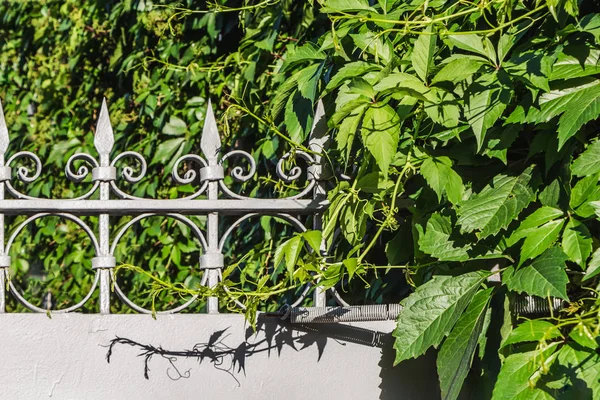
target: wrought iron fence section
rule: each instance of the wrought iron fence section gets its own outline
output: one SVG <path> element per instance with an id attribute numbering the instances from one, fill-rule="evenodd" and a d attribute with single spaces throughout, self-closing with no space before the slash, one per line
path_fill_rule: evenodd
<path id="1" fill-rule="evenodd" d="M 146 218 L 159 215 L 176 219 L 189 227 L 203 248 L 197 264 L 204 272 L 201 285 L 215 287 L 222 278 L 221 272 L 225 265 L 223 253 L 227 238 L 247 219 L 263 215 L 274 215 L 283 218 L 299 231 L 308 229 L 297 216 L 305 214 L 313 214 L 313 229 L 321 229 L 321 216 L 327 205 L 325 181 L 328 169 L 322 155 L 329 144 L 323 103 L 319 102 L 315 111 L 315 123 L 310 134 L 308 146 L 310 152 L 296 151 L 284 155 L 277 164 L 275 173 L 281 179 L 289 183 L 304 178 L 307 184 L 297 195 L 281 198 L 252 198 L 236 192 L 225 184 L 227 174 L 236 182 L 247 182 L 257 174 L 256 162 L 249 152 L 236 149 L 221 155 L 221 141 L 210 101 L 200 141 L 201 154 L 189 154 L 179 157 L 174 163 L 172 178 L 176 184 L 185 185 L 200 181 L 200 186 L 193 194 L 177 199 L 156 199 L 139 197 L 129 193 L 121 187 L 120 183 L 136 184 L 146 177 L 148 165 L 144 157 L 137 152 L 125 151 L 111 158 L 115 141 L 106 101 L 103 101 L 93 142 L 98 156 L 85 153 L 73 154 L 66 163 L 65 173 L 67 178 L 76 183 L 83 182 L 91 173 L 92 186 L 84 195 L 70 199 L 47 199 L 32 197 L 13 186 L 15 178 L 25 184 L 34 182 L 42 174 L 42 160 L 33 153 L 24 151 L 18 152 L 7 158 L 9 143 L 9 133 L 0 102 L 0 313 L 6 312 L 6 299 L 9 294 L 30 310 L 44 313 L 49 311 L 36 306 L 27 300 L 10 279 L 11 258 L 9 252 L 17 237 L 30 222 L 49 216 L 57 216 L 74 222 L 90 237 L 96 255 L 91 261 L 95 276 L 91 289 L 78 304 L 51 312 L 70 312 L 80 309 L 99 289 L 99 313 L 110 314 L 112 287 L 119 299 L 136 311 L 143 313 L 152 312 L 131 301 L 113 279 L 111 272 L 116 266 L 115 251 L 120 240 L 133 225 Z M 6 238 L 5 215 L 29 216 Z M 126 215 L 134 217 L 111 237 L 111 218 L 115 215 Z M 238 219 L 220 235 L 219 223 L 221 215 L 239 215 Z M 317 287 L 314 296 L 315 306 L 325 307 L 325 293 Z M 297 164 L 286 172 L 286 160 L 294 158 L 303 160 L 307 166 L 304 170 Z M 219 310 L 218 298 L 207 299 L 207 312 L 216 314 Z M 190 215 L 207 215 L 206 226 L 204 231 L 191 219 Z M 223 162 L 241 159 L 246 161 L 246 168 L 238 165 L 225 171 Z M 94 230 L 80 218 L 85 215 L 98 217 L 98 227 Z M 163 312 L 170 313 L 182 311 L 196 300 L 192 298 L 180 306 Z M 299 305 L 311 290 L 308 286 L 293 306 Z M 192 164 L 200 165 L 199 169 L 188 168 L 182 173 L 183 167 Z M 343 300 L 333 290 L 332 295 L 344 306 Z M 23 162 L 24 158 L 34 165 L 28 169 Z M 137 169 L 126 161 L 136 161 Z M 119 176 L 116 165 L 123 165 Z"/>

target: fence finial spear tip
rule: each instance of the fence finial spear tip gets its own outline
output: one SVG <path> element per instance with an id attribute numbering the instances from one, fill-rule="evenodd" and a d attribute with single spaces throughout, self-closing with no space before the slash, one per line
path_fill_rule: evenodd
<path id="1" fill-rule="evenodd" d="M 204 123 L 200 144 L 202 151 L 210 164 L 217 164 L 217 156 L 221 146 L 221 142 L 211 102 L 209 98 L 206 116 Z"/>
<path id="2" fill-rule="evenodd" d="M 97 150 L 100 155 L 109 155 L 114 145 L 114 136 L 112 127 L 110 121 L 106 98 L 103 98 L 100 114 L 98 119 L 94 141 L 94 144 Z"/>
<path id="3" fill-rule="evenodd" d="M 320 153 L 328 149 L 329 145 L 329 138 L 327 124 L 324 107 L 322 100 L 319 100 L 316 107 L 314 117 L 314 121 L 309 140 L 309 149 L 315 152 Z M 320 155 L 316 157 L 320 159 Z"/>
<path id="4" fill-rule="evenodd" d="M 2 103 L 0 100 L 0 154 L 4 154 L 7 151 L 9 142 L 9 136 L 2 105 Z"/>

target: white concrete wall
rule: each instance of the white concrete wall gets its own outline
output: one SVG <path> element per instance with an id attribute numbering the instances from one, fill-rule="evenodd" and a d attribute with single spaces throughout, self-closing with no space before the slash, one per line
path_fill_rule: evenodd
<path id="1" fill-rule="evenodd" d="M 157 321 L 145 315 L 113 315 L 107 316 L 74 314 L 53 316 L 26 314 L 0 314 L 1 335 L 0 346 L 0 399 L 100 399 L 111 400 L 128 399 L 241 399 L 246 400 L 291 399 L 438 399 L 439 392 L 433 359 L 427 357 L 392 368 L 393 354 L 389 332 L 395 327 L 393 321 L 329 326 L 313 325 L 317 331 L 277 322 L 261 322 L 258 333 L 253 334 L 240 315 L 190 315 L 158 316 Z M 148 380 L 144 376 L 144 358 L 137 356 L 144 351 L 138 345 L 116 344 L 109 364 L 106 360 L 107 347 L 116 336 L 138 343 L 176 352 L 164 357 L 156 353 L 149 361 Z M 210 342 L 211 335 L 220 337 L 210 348 L 224 356 L 218 359 L 204 346 L 197 347 L 197 352 L 190 354 L 196 344 Z M 371 342 L 374 332 L 385 332 L 383 348 L 354 342 Z M 196 357 L 201 350 L 207 358 L 200 362 Z M 226 330 L 222 335 L 214 334 L 220 330 Z"/>

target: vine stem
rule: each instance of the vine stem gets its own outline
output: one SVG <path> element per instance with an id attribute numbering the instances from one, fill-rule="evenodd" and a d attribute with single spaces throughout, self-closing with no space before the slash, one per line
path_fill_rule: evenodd
<path id="1" fill-rule="evenodd" d="M 275 134 L 283 139 L 287 142 L 294 147 L 299 149 L 310 154 L 316 154 L 321 155 L 321 154 L 309 149 L 303 145 L 295 142 L 280 131 L 275 127 L 273 123 L 269 122 L 255 114 L 245 107 L 235 103 L 230 103 L 229 108 L 234 108 L 239 110 L 245 113 L 250 116 L 256 120 L 260 123 L 272 129 Z"/>
<path id="2" fill-rule="evenodd" d="M 390 208 L 390 213 L 394 214 L 393 213 L 395 208 L 396 200 L 398 196 L 398 191 L 403 178 L 409 169 L 412 169 L 412 166 L 410 162 L 410 151 L 403 169 L 399 175 L 395 185 L 392 197 Z M 377 232 L 363 252 L 359 256 L 357 259 L 357 263 L 360 264 L 364 258 L 376 243 L 385 228 L 387 227 L 387 223 L 391 217 L 389 214 L 382 223 L 379 228 Z"/>

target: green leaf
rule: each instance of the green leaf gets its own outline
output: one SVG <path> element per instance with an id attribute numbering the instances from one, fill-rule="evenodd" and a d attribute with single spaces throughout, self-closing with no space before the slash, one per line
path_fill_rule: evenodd
<path id="1" fill-rule="evenodd" d="M 578 379 L 571 379 L 572 384 L 583 393 L 591 399 L 596 399 L 600 398 L 600 382 L 598 378 L 600 375 L 600 355 L 593 351 L 588 351 L 583 347 L 571 344 L 566 344 L 561 350 L 558 356 L 558 363 L 568 370 L 573 372 Z"/>
<path id="2" fill-rule="evenodd" d="M 425 101 L 431 100 L 426 95 L 431 89 L 426 87 L 419 79 L 411 75 L 403 73 L 393 73 L 381 79 L 374 87 L 375 91 L 379 92 L 378 98 L 382 98 L 383 96 L 391 94 L 399 97 L 403 100 L 408 96 Z"/>
<path id="3" fill-rule="evenodd" d="M 301 235 L 304 239 L 309 245 L 310 247 L 316 254 L 320 254 L 322 237 L 322 232 L 318 230 L 308 230 L 310 231 L 303 232 Z"/>
<path id="4" fill-rule="evenodd" d="M 489 59 L 495 63 L 495 52 L 489 41 L 484 42 L 482 38 L 476 34 L 462 34 L 460 35 L 449 35 L 448 38 L 451 43 L 455 46 L 463 50 L 464 50 L 479 54 Z"/>
<path id="5" fill-rule="evenodd" d="M 598 161 L 600 158 L 600 141 L 595 141 L 587 147 L 585 151 L 574 161 L 572 165 L 571 170 L 573 174 L 580 177 L 585 176 L 594 175 L 600 172 L 600 164 Z"/>
<path id="6" fill-rule="evenodd" d="M 312 127 L 314 113 L 313 106 L 316 99 L 316 93 L 321 74 L 323 67 L 323 63 L 319 63 L 310 66 L 302 70 L 298 77 L 298 89 L 293 95 L 289 97 L 286 104 L 284 118 L 289 137 L 296 143 L 302 143 L 308 135 Z"/>
<path id="7" fill-rule="evenodd" d="M 538 51 L 518 52 L 507 62 L 503 66 L 505 71 L 514 78 L 523 82 L 532 87 L 541 89 L 547 92 L 551 90 L 548 84 L 548 76 L 550 75 L 552 66 L 552 59 Z"/>
<path id="8" fill-rule="evenodd" d="M 356 111 L 346 117 L 342 122 L 338 129 L 337 135 L 335 135 L 338 150 L 340 151 L 346 163 L 350 159 L 352 148 L 357 131 L 366 109 L 366 104 L 357 107 Z"/>
<path id="9" fill-rule="evenodd" d="M 349 279 L 353 279 L 352 278 L 355 272 L 358 267 L 358 262 L 357 258 L 349 258 L 351 259 L 347 259 L 343 260 L 343 264 L 345 267 L 349 275 Z"/>
<path id="10" fill-rule="evenodd" d="M 393 54 L 393 45 L 391 41 L 373 31 L 367 31 L 367 32 L 350 35 L 352 38 L 356 46 L 374 56 L 377 63 L 381 59 L 384 64 L 388 64 L 390 61 Z"/>
<path id="11" fill-rule="evenodd" d="M 478 288 L 490 273 L 481 272 L 472 272 L 457 276 L 435 276 L 428 282 L 417 288 L 415 292 L 403 301 L 403 309 L 399 316 L 396 328 L 393 333 L 395 340 L 394 347 L 396 351 L 394 366 L 406 359 L 417 357 L 425 352 L 430 346 L 438 346 L 442 340 L 451 330 L 462 313 L 471 301 Z"/>
<path id="12" fill-rule="evenodd" d="M 359 94 L 363 96 L 367 97 L 374 100 L 376 94 L 374 90 L 372 85 L 368 83 L 365 79 L 361 78 L 353 78 L 348 85 L 348 93 L 355 94 Z"/>
<path id="13" fill-rule="evenodd" d="M 531 107 L 524 122 L 533 122 L 540 123 L 547 122 L 566 111 L 575 100 L 584 97 L 592 97 L 597 96 L 600 91 L 600 80 L 595 79 L 591 78 L 583 78 L 573 79 L 555 84 L 553 90 L 547 93 L 542 94 L 539 99 L 539 112 L 535 107 Z"/>
<path id="14" fill-rule="evenodd" d="M 591 34 L 595 37 L 596 43 L 600 43 L 600 14 L 594 13 L 590 13 L 583 16 L 579 22 L 579 27 L 582 32 L 586 32 Z M 589 50 L 593 51 L 596 49 L 590 49 Z"/>
<path id="15" fill-rule="evenodd" d="M 529 265 L 518 269 L 511 274 L 504 273 L 503 281 L 509 289 L 520 293 L 524 292 L 530 295 L 546 298 L 549 296 L 558 297 L 568 301 L 566 290 L 566 286 L 569 281 L 565 271 L 565 262 L 568 258 L 561 249 L 557 247 L 552 247 L 546 251 Z M 512 272 L 512 268 L 506 271 Z"/>
<path id="16" fill-rule="evenodd" d="M 471 247 L 467 245 L 456 248 L 454 240 L 450 238 L 452 231 L 452 222 L 449 216 L 444 216 L 439 213 L 433 213 L 427 222 L 425 232 L 420 234 L 418 239 L 419 249 L 423 252 L 442 261 L 463 261 L 469 258 L 467 252 Z"/>
<path id="17" fill-rule="evenodd" d="M 371 193 L 378 193 L 384 190 L 386 190 L 394 186 L 394 182 L 388 179 L 380 172 L 376 171 L 377 172 L 372 172 L 365 175 L 359 179 L 356 185 L 356 188 L 364 192 Z"/>
<path id="18" fill-rule="evenodd" d="M 543 350 L 536 350 L 509 355 L 504 361 L 497 379 L 492 395 L 492 400 L 551 400 L 552 396 L 538 388 L 532 387 L 532 379 L 535 384 L 536 376 L 540 375 L 540 371 L 542 367 L 539 362 L 544 363 L 544 368 L 548 368 L 556 358 L 556 356 L 552 357 L 558 347 L 555 345 L 551 345 Z"/>
<path id="19" fill-rule="evenodd" d="M 599 248 L 595 250 L 587 267 L 585 277 L 581 280 L 586 281 L 594 277 L 600 273 L 600 248 Z"/>
<path id="20" fill-rule="evenodd" d="M 280 115 L 285 109 L 288 100 L 293 94 L 297 90 L 298 84 L 298 80 L 300 76 L 304 70 L 299 70 L 290 77 L 282 84 L 278 88 L 272 100 L 270 108 L 270 113 L 273 120 L 278 120 Z"/>
<path id="21" fill-rule="evenodd" d="M 511 221 L 517 217 L 522 209 L 535 199 L 535 186 L 532 178 L 534 166 L 531 166 L 518 176 L 499 175 L 494 178 L 492 184 L 487 186 L 479 193 L 471 196 L 471 198 L 459 204 L 458 213 L 458 223 L 461 227 L 462 231 L 467 232 L 479 231 L 478 236 L 482 238 L 498 233 L 501 229 L 505 229 Z"/>
<path id="22" fill-rule="evenodd" d="M 598 173 L 596 174 L 588 175 L 578 181 L 572 189 L 569 203 L 570 207 L 574 210 L 577 215 L 583 218 L 587 218 L 594 215 L 594 210 L 590 203 L 592 201 L 596 201 L 600 200 L 600 186 L 597 184 L 600 177 Z"/>
<path id="23" fill-rule="evenodd" d="M 284 250 L 285 258 L 285 262 L 286 268 L 291 279 L 294 273 L 295 268 L 297 261 L 302 249 L 302 236 L 294 236 L 286 242 Z"/>
<path id="24" fill-rule="evenodd" d="M 515 125 L 511 124 L 501 129 L 494 129 L 487 132 L 487 143 L 484 147 L 483 154 L 491 158 L 493 157 L 501 160 L 506 166 L 508 163 L 507 156 L 508 150 L 512 145 L 523 129 L 524 125 Z"/>
<path id="25" fill-rule="evenodd" d="M 171 116 L 169 121 L 163 129 L 163 133 L 167 135 L 178 136 L 184 135 L 187 131 L 187 126 L 185 122 L 179 118 L 174 116 Z"/>
<path id="26" fill-rule="evenodd" d="M 599 347 L 597 341 L 600 337 L 594 335 L 594 332 L 591 331 L 588 326 L 582 324 L 578 324 L 569 334 L 569 338 L 574 340 L 578 345 L 594 350 Z"/>
<path id="27" fill-rule="evenodd" d="M 400 121 L 398 115 L 390 105 L 386 104 L 375 104 L 366 111 L 363 121 L 361 131 L 363 142 L 374 158 L 381 172 L 386 176 L 388 171 L 389 166 L 395 154 L 398 145 L 400 130 Z"/>
<path id="28" fill-rule="evenodd" d="M 176 152 L 184 145 L 185 138 L 175 138 L 164 141 L 159 145 L 155 154 L 150 163 L 151 165 L 157 163 L 164 164 L 171 160 Z"/>
<path id="29" fill-rule="evenodd" d="M 441 201 L 442 195 L 446 193 L 450 202 L 456 204 L 461 201 L 464 190 L 462 179 L 451 167 L 453 162 L 447 157 L 432 157 L 427 159 L 422 163 L 420 171 L 423 176 L 429 185 L 436 193 L 438 197 L 438 201 Z"/>
<path id="30" fill-rule="evenodd" d="M 458 125 L 460 116 L 460 109 L 456 100 L 456 99 L 452 93 L 443 89 L 435 87 L 431 87 L 429 91 L 425 95 L 427 100 L 424 105 L 424 110 L 429 117 L 435 122 L 445 127 L 450 128 L 456 127 Z"/>
<path id="31" fill-rule="evenodd" d="M 487 130 L 492 127 L 501 116 L 510 100 L 511 94 L 511 90 L 497 79 L 496 74 L 486 74 L 481 77 L 471 84 L 467 92 L 464 113 L 475 135 L 477 143 L 477 151 L 479 152 L 482 148 Z"/>
<path id="32" fill-rule="evenodd" d="M 501 348 L 511 344 L 527 342 L 537 342 L 543 340 L 550 341 L 556 338 L 563 336 L 557 326 L 547 321 L 541 320 L 529 320 L 520 324 L 518 327 L 511 331 L 510 335 L 501 343 Z"/>
<path id="33" fill-rule="evenodd" d="M 483 59 L 475 56 L 469 56 L 467 57 L 462 57 L 454 59 L 442 67 L 433 78 L 431 83 L 434 84 L 440 82 L 448 81 L 454 83 L 462 81 L 476 74 L 487 61 Z"/>
<path id="34" fill-rule="evenodd" d="M 581 128 L 584 124 L 597 118 L 600 114 L 600 93 L 595 91 L 591 92 L 587 96 L 573 98 L 569 103 L 565 111 L 559 119 L 558 134 L 559 144 L 558 149 L 560 150 L 569 138 L 575 135 Z"/>
<path id="35" fill-rule="evenodd" d="M 421 79 L 422 81 L 426 82 L 431 70 L 436 44 L 437 35 L 432 34 L 432 25 L 428 25 L 423 34 L 418 35 L 418 36 L 413 47 L 413 51 L 411 55 L 412 64 L 417 74 Z"/>
<path id="36" fill-rule="evenodd" d="M 363 11 L 361 10 L 370 11 L 376 11 L 371 7 L 369 5 L 369 0 L 327 0 L 324 4 L 323 12 L 336 12 L 343 11 L 341 12 L 356 11 Z"/>
<path id="37" fill-rule="evenodd" d="M 368 72 L 379 69 L 381 68 L 376 64 L 366 62 L 362 61 L 357 61 L 346 64 L 341 68 L 337 72 L 331 79 L 328 83 L 323 93 L 326 94 L 333 90 L 342 84 L 344 81 L 361 76 Z"/>
<path id="38" fill-rule="evenodd" d="M 440 385 L 443 400 L 455 400 L 459 394 L 465 378 L 471 366 L 480 335 L 482 330 L 487 308 L 493 287 L 476 293 L 464 314 L 459 319 L 447 338 L 442 345 L 438 354 L 437 361 L 437 367 Z"/>
<path id="39" fill-rule="evenodd" d="M 519 266 L 527 260 L 534 258 L 546 251 L 558 238 L 565 221 L 563 218 L 559 220 L 551 221 L 530 232 L 527 233 L 525 240 L 521 249 L 520 255 Z"/>
<path id="40" fill-rule="evenodd" d="M 562 242 L 562 246 L 563 250 L 570 260 L 585 268 L 585 264 L 592 251 L 592 240 L 591 235 L 587 227 L 582 223 L 576 219 L 570 218 L 563 233 Z"/>
<path id="41" fill-rule="evenodd" d="M 293 65 L 301 62 L 312 61 L 320 61 L 326 59 L 326 54 L 320 51 L 318 47 L 311 43 L 307 43 L 301 46 L 296 47 L 291 51 L 286 54 L 285 60 L 282 67 L 280 71 L 283 72 L 288 68 Z"/>
<path id="42" fill-rule="evenodd" d="M 542 206 L 524 220 L 506 241 L 508 247 L 510 247 L 523 238 L 535 231 L 539 226 L 564 215 L 564 211 L 548 206 Z"/>
<path id="43" fill-rule="evenodd" d="M 569 79 L 593 75 L 600 73 L 600 50 L 586 46 L 572 45 L 565 48 L 568 54 L 564 52 L 560 53 L 555 63 L 553 64 L 552 71 L 549 76 L 549 80 Z"/>

